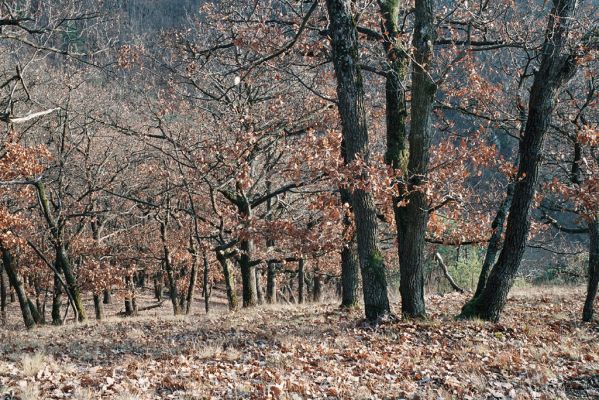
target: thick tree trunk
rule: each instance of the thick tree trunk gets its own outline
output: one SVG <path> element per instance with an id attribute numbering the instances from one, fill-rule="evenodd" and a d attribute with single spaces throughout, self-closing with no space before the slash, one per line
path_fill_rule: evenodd
<path id="1" fill-rule="evenodd" d="M 256 278 L 256 267 L 252 263 L 251 257 L 252 257 L 254 245 L 252 239 L 245 239 L 240 242 L 240 247 L 241 253 L 239 262 L 241 267 L 242 291 L 243 307 L 251 307 L 256 305 L 258 301 L 257 295 Z"/>
<path id="2" fill-rule="evenodd" d="M 9 280 L 16 293 L 19 303 L 25 325 L 29 329 L 33 328 L 36 324 L 29 307 L 27 294 L 26 293 L 21 278 L 15 268 L 12 255 L 8 249 L 0 248 L 2 252 L 2 257 L 3 265 Z"/>
<path id="3" fill-rule="evenodd" d="M 138 312 L 135 295 L 135 289 L 134 285 L 130 276 L 125 276 L 125 289 L 127 290 L 127 294 L 124 301 L 125 305 L 125 316 L 137 316 Z"/>
<path id="4" fill-rule="evenodd" d="M 238 300 L 237 296 L 235 292 L 235 281 L 232 269 L 230 264 L 230 260 L 220 251 L 216 251 L 216 256 L 223 270 L 223 274 L 225 282 L 227 296 L 229 308 L 231 310 L 236 310 L 238 307 Z"/>
<path id="5" fill-rule="evenodd" d="M 424 296 L 424 254 L 425 236 L 429 212 L 427 198 L 422 186 L 427 184 L 429 156 L 432 134 L 432 109 L 436 88 L 430 74 L 433 51 L 432 43 L 435 39 L 434 14 L 434 0 L 415 0 L 415 21 L 413 41 L 414 59 L 412 74 L 411 125 L 409 140 L 409 157 L 407 169 L 407 205 L 398 209 L 397 217 L 400 270 L 400 289 L 402 301 L 402 315 L 412 318 L 422 318 L 426 316 Z"/>
<path id="6" fill-rule="evenodd" d="M 5 324 L 6 320 L 6 316 L 7 296 L 7 278 L 5 275 L 4 267 L 2 264 L 0 267 L 0 321 Z"/>
<path id="7" fill-rule="evenodd" d="M 507 193 L 506 197 L 499 208 L 495 217 L 492 223 L 492 227 L 493 231 L 487 247 L 486 254 L 479 277 L 475 293 L 474 293 L 473 298 L 478 297 L 482 292 L 485 286 L 492 266 L 501 247 L 501 240 L 507 215 L 513 196 L 514 184 L 510 183 L 507 189 Z"/>
<path id="8" fill-rule="evenodd" d="M 56 264 L 61 266 L 57 270 L 63 272 L 67 286 L 76 309 L 78 322 L 83 322 L 87 318 L 80 290 L 68 256 L 63 246 L 59 246 L 56 251 Z"/>
<path id="9" fill-rule="evenodd" d="M 589 274 L 586 298 L 583 310 L 583 321 L 590 322 L 593 318 L 594 301 L 597 294 L 599 283 L 599 220 L 595 220 L 589 224 Z"/>
<path id="10" fill-rule="evenodd" d="M 52 303 L 52 311 L 51 309 L 52 324 L 57 326 L 63 324 L 61 313 L 62 303 L 62 293 L 63 289 L 58 275 L 54 273 L 54 281 Z M 57 264 L 57 271 L 60 271 L 58 266 Z"/>
<path id="11" fill-rule="evenodd" d="M 302 258 L 299 260 L 298 267 L 298 303 L 300 304 L 304 304 L 305 302 L 305 260 L 306 259 Z"/>
<path id="12" fill-rule="evenodd" d="M 360 273 L 356 237 L 355 233 L 353 233 L 347 243 L 344 243 L 341 253 L 341 308 L 354 308 L 359 306 L 359 302 L 358 298 L 359 292 L 359 275 Z M 345 188 L 340 189 L 342 204 L 351 204 L 351 193 Z M 345 231 L 352 229 L 350 220 L 348 215 L 346 215 L 343 222 Z"/>
<path id="13" fill-rule="evenodd" d="M 103 294 L 103 304 L 110 304 L 112 303 L 111 290 L 107 288 L 108 289 L 104 289 Z"/>
<path id="14" fill-rule="evenodd" d="M 277 284 L 276 279 L 277 281 L 276 272 L 277 264 L 273 262 L 269 262 L 267 268 L 267 283 L 266 300 L 268 304 L 273 304 L 277 303 Z"/>
<path id="15" fill-rule="evenodd" d="M 93 296 L 95 315 L 96 320 L 100 321 L 104 319 L 104 309 L 102 300 L 99 293 L 94 293 Z"/>
<path id="16" fill-rule="evenodd" d="M 350 0 L 326 0 L 329 15 L 334 65 L 337 78 L 337 92 L 339 112 L 341 117 L 344 145 L 342 149 L 345 163 L 350 164 L 361 156 L 368 163 L 369 156 L 367 123 L 364 105 L 364 91 L 361 73 L 359 68 L 358 39 L 355 23 L 353 19 Z M 352 203 L 356 225 L 358 250 L 362 277 L 365 312 L 367 320 L 375 321 L 390 312 L 387 290 L 386 273 L 383 257 L 378 245 L 377 212 L 372 194 L 362 189 L 355 189 L 352 194 Z"/>
<path id="17" fill-rule="evenodd" d="M 528 117 L 523 137 L 519 147 L 519 167 L 507 224 L 504 246 L 481 294 L 462 309 L 462 317 L 477 317 L 487 320 L 497 321 L 505 305 L 509 291 L 513 285 L 526 245 L 530 222 L 531 207 L 536 190 L 539 168 L 542 162 L 542 152 L 544 139 L 550 123 L 559 88 L 573 76 L 576 69 L 574 58 L 570 54 L 566 54 L 568 30 L 577 0 L 554 0 L 554 8 L 550 14 L 548 27 L 539 69 L 535 74 L 530 93 Z"/>

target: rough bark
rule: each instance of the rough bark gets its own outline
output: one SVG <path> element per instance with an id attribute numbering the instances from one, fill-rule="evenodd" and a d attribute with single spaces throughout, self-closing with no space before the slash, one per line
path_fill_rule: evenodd
<path id="1" fill-rule="evenodd" d="M 0 319 L 2 323 L 6 323 L 6 317 L 7 295 L 7 278 L 5 275 L 4 267 L 2 264 L 0 267 Z"/>
<path id="2" fill-rule="evenodd" d="M 313 292 L 312 301 L 317 302 L 321 302 L 322 300 L 322 277 L 318 271 L 315 271 L 314 276 Z"/>
<path id="3" fill-rule="evenodd" d="M 235 292 L 235 281 L 232 269 L 230 264 L 230 260 L 220 251 L 216 251 L 216 255 L 217 259 L 221 265 L 225 282 L 227 296 L 229 308 L 231 310 L 236 310 L 238 307 L 238 300 L 237 296 Z"/>
<path id="4" fill-rule="evenodd" d="M 203 272 L 203 290 L 205 310 L 206 314 L 208 314 L 210 310 L 210 299 L 212 288 L 210 287 L 209 276 L 210 271 L 208 257 L 206 253 L 204 253 L 203 258 L 204 269 Z"/>
<path id="5" fill-rule="evenodd" d="M 16 270 L 11 252 L 8 249 L 0 248 L 4 268 L 8 276 L 8 278 L 17 296 L 25 325 L 28 330 L 36 326 L 36 324 L 29 307 L 27 294 L 26 293 L 21 278 Z"/>
<path id="6" fill-rule="evenodd" d="M 54 274 L 54 281 L 52 303 L 52 307 L 51 311 L 52 323 L 54 325 L 62 325 L 63 322 L 61 314 L 62 302 L 62 293 L 63 289 L 58 274 Z"/>
<path id="7" fill-rule="evenodd" d="M 262 304 L 264 303 L 264 294 L 262 288 L 262 284 L 261 280 L 262 272 L 256 268 L 255 272 L 256 286 L 257 300 L 257 304 L 261 305 Z"/>
<path id="8" fill-rule="evenodd" d="M 554 0 L 554 7 L 549 16 L 549 21 L 539 67 L 535 74 L 529 97 L 528 116 L 523 136 L 519 146 L 519 165 L 516 184 L 507 222 L 504 245 L 497 262 L 491 271 L 486 285 L 481 294 L 462 309 L 462 317 L 478 317 L 485 320 L 497 321 L 505 305 L 509 291 L 513 285 L 526 245 L 530 224 L 531 207 L 536 190 L 539 168 L 542 163 L 543 144 L 551 119 L 559 89 L 574 75 L 576 68 L 574 57 L 565 51 L 569 29 L 576 4 L 576 0 Z"/>
<path id="9" fill-rule="evenodd" d="M 109 289 L 104 289 L 103 294 L 103 304 L 111 304 L 112 302 L 111 290 Z"/>
<path id="10" fill-rule="evenodd" d="M 412 318 L 422 318 L 426 316 L 424 296 L 424 254 L 425 236 L 428 218 L 428 205 L 426 194 L 421 190 L 427 179 L 432 130 L 432 110 L 436 87 L 430 75 L 431 62 L 435 37 L 434 18 L 434 0 L 415 0 L 415 21 L 413 41 L 414 53 L 414 61 L 412 71 L 412 87 L 411 120 L 409 143 L 409 156 L 407 170 L 407 205 L 398 209 L 397 217 L 400 270 L 400 289 L 402 301 L 402 315 Z"/>
<path id="11" fill-rule="evenodd" d="M 594 301 L 597 294 L 599 283 L 599 220 L 595 220 L 589 224 L 589 263 L 587 292 L 583 310 L 583 321 L 590 322 L 593 318 Z"/>
<path id="12" fill-rule="evenodd" d="M 360 272 L 356 238 L 355 232 L 347 243 L 344 243 L 341 253 L 341 308 L 353 308 L 358 307 L 359 283 L 359 276 Z M 346 189 L 340 188 L 342 204 L 351 204 L 351 193 Z M 344 230 L 352 229 L 350 220 L 348 215 L 346 215 L 343 222 L 344 226 Z"/>
<path id="13" fill-rule="evenodd" d="M 501 241 L 504 229 L 505 221 L 513 196 L 514 184 L 510 183 L 507 189 L 507 193 L 506 197 L 497 211 L 496 215 L 492 223 L 492 234 L 488 244 L 487 249 L 479 277 L 475 293 L 474 293 L 473 298 L 478 297 L 482 292 L 485 286 L 492 266 L 501 247 Z"/>
<path id="14" fill-rule="evenodd" d="M 253 253 L 254 245 L 253 240 L 249 239 L 241 240 L 240 246 L 241 254 L 239 258 L 242 282 L 242 293 L 243 307 L 251 307 L 256 305 L 258 301 L 257 297 L 256 276 L 256 269 L 252 262 L 251 258 Z"/>
<path id="15" fill-rule="evenodd" d="M 350 0 L 326 0 L 330 22 L 333 62 L 337 78 L 337 92 L 339 113 L 341 117 L 342 132 L 344 141 L 344 161 L 348 165 L 361 156 L 368 163 L 369 154 L 368 145 L 368 134 L 364 102 L 364 92 L 362 78 L 359 66 L 358 43 L 356 26 L 352 16 Z M 383 258 L 378 245 L 377 212 L 372 194 L 362 189 L 355 189 L 352 194 L 352 204 L 355 221 L 366 318 L 371 321 L 375 321 L 390 312 L 387 290 L 386 272 Z"/>
<path id="16" fill-rule="evenodd" d="M 77 320 L 81 322 L 85 321 L 87 318 L 80 290 L 73 271 L 70 260 L 63 246 L 58 246 L 56 257 L 56 264 L 61 266 L 57 270 L 63 272 L 68 290 L 69 290 L 77 315 Z"/>

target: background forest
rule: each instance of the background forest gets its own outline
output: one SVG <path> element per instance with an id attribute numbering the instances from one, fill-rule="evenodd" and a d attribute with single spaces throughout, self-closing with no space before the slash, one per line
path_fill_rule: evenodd
<path id="1" fill-rule="evenodd" d="M 599 18 L 597 1 L 540 1 L 268 0 L 176 1 L 160 0 L 13 0 L 0 2 L 0 338 L 0 393 L 7 398 L 240 398 L 599 398 L 599 373 L 595 298 L 599 283 Z"/>

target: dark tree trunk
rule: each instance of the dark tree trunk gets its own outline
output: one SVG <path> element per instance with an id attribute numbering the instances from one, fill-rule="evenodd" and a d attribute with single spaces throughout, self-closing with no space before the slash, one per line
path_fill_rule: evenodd
<path id="1" fill-rule="evenodd" d="M 513 183 L 509 183 L 507 190 L 507 194 L 506 197 L 499 208 L 495 217 L 492 223 L 492 227 L 493 231 L 487 247 L 486 254 L 479 277 L 475 293 L 474 293 L 473 298 L 478 297 L 482 292 L 485 286 L 492 266 L 501 247 L 501 240 L 508 211 L 512 200 L 514 187 Z"/>
<path id="2" fill-rule="evenodd" d="M 433 52 L 432 44 L 435 39 L 434 14 L 434 0 L 415 0 L 415 21 L 413 41 L 414 57 L 412 77 L 411 123 L 409 141 L 409 156 L 407 170 L 407 205 L 398 209 L 396 214 L 399 238 L 398 238 L 400 269 L 400 289 L 402 301 L 402 315 L 412 318 L 422 318 L 426 316 L 424 296 L 424 254 L 425 236 L 429 212 L 427 198 L 421 187 L 427 183 L 429 156 L 432 134 L 432 110 L 436 87 L 430 75 L 431 63 Z"/>
<path id="3" fill-rule="evenodd" d="M 212 289 L 210 285 L 209 278 L 209 262 L 208 257 L 206 253 L 204 253 L 203 258 L 204 269 L 203 272 L 203 294 L 204 298 L 205 310 L 206 314 L 208 314 L 210 310 L 210 298 Z"/>
<path id="4" fill-rule="evenodd" d="M 223 274 L 225 282 L 227 296 L 229 308 L 231 310 L 236 310 L 238 307 L 238 301 L 237 296 L 235 292 L 235 281 L 232 269 L 230 264 L 230 260 L 220 251 L 216 251 L 216 256 L 223 270 Z"/>
<path id="5" fill-rule="evenodd" d="M 125 276 L 125 287 L 127 291 L 127 294 L 124 301 L 125 305 L 125 316 L 137 316 L 138 312 L 137 307 L 135 295 L 135 289 L 134 285 L 130 276 Z"/>
<path id="6" fill-rule="evenodd" d="M 590 322 L 593 318 L 593 313 L 594 301 L 597 294 L 599 283 L 599 220 L 595 220 L 589 224 L 589 269 L 588 273 L 589 273 L 586 298 L 583 310 L 583 321 Z"/>
<path id="7" fill-rule="evenodd" d="M 4 267 L 3 264 L 0 268 L 0 319 L 2 323 L 6 323 L 6 316 L 7 296 L 7 278 L 5 275 Z"/>
<path id="8" fill-rule="evenodd" d="M 163 280 L 162 274 L 160 272 L 155 275 L 153 280 L 154 282 L 154 296 L 157 301 L 161 301 L 162 300 L 163 292 L 163 288 L 162 284 Z"/>
<path id="9" fill-rule="evenodd" d="M 103 290 L 103 304 L 111 304 L 112 302 L 111 289 L 107 289 L 109 288 Z"/>
<path id="10" fill-rule="evenodd" d="M 341 117 L 343 140 L 344 145 L 342 149 L 345 163 L 350 164 L 360 156 L 368 163 L 369 156 L 367 123 L 364 105 L 364 92 L 362 78 L 359 66 L 359 48 L 356 27 L 353 19 L 350 0 L 326 0 L 330 23 L 330 30 L 332 42 L 333 62 L 337 78 L 337 92 L 339 112 Z M 375 321 L 390 312 L 387 290 L 386 272 L 383 257 L 378 245 L 377 212 L 372 194 L 362 189 L 355 189 L 352 194 L 352 203 L 356 225 L 358 250 L 362 277 L 365 312 L 367 320 Z"/>
<path id="11" fill-rule="evenodd" d="M 99 293 L 94 293 L 93 296 L 95 315 L 96 320 L 100 321 L 104 319 L 104 309 L 102 300 Z"/>
<path id="12" fill-rule="evenodd" d="M 300 304 L 304 304 L 305 302 L 305 262 L 304 258 L 299 259 L 298 268 L 298 303 Z"/>
<path id="13" fill-rule="evenodd" d="M 56 257 L 56 264 L 61 267 L 56 269 L 64 274 L 67 287 L 71 295 L 75 308 L 76 308 L 77 318 L 79 322 L 83 322 L 87 318 L 80 290 L 75 277 L 70 260 L 63 246 L 58 246 Z"/>
<path id="14" fill-rule="evenodd" d="M 276 272 L 277 264 L 273 262 L 268 262 L 267 271 L 267 283 L 266 300 L 268 304 L 273 304 L 277 303 L 277 286 L 276 279 L 277 281 Z"/>
<path id="15" fill-rule="evenodd" d="M 62 296 L 63 288 L 58 275 L 54 273 L 54 281 L 52 303 L 52 308 L 51 312 L 52 322 L 53 325 L 62 325 L 63 322 L 61 314 L 62 302 Z M 59 266 L 57 265 L 57 271 L 61 271 L 58 268 Z"/>
<path id="16" fill-rule="evenodd" d="M 3 265 L 9 280 L 16 293 L 19 303 L 25 325 L 29 329 L 33 328 L 36 324 L 28 304 L 28 298 L 23 285 L 21 278 L 16 270 L 11 252 L 4 248 L 0 248 L 2 252 L 2 257 Z"/>
<path id="17" fill-rule="evenodd" d="M 481 294 L 462 309 L 462 317 L 478 317 L 485 320 L 497 321 L 505 305 L 509 291 L 513 284 L 525 249 L 529 230 L 531 207 L 536 190 L 539 168 L 542 162 L 543 142 L 550 123 L 559 88 L 573 76 L 576 69 L 575 61 L 572 55 L 566 53 L 568 32 L 577 0 L 554 0 L 554 7 L 549 16 L 549 22 L 539 68 L 535 75 L 529 98 L 528 117 L 523 137 L 519 146 L 519 167 L 511 206 L 507 222 L 504 246 Z"/>
<path id="18" fill-rule="evenodd" d="M 344 243 L 341 253 L 341 308 L 353 308 L 358 307 L 359 272 L 360 274 L 356 237 L 354 232 L 346 244 Z M 343 204 L 351 204 L 351 193 L 346 189 L 340 188 L 341 200 Z M 346 215 L 343 222 L 345 231 L 352 229 L 349 215 Z"/>
<path id="19" fill-rule="evenodd" d="M 256 278 L 256 267 L 252 263 L 251 257 L 252 257 L 254 245 L 252 239 L 245 239 L 240 242 L 240 247 L 241 253 L 239 261 L 240 262 L 242 283 L 242 291 L 243 307 L 251 307 L 256 305 L 258 301 L 257 295 Z"/>
<path id="20" fill-rule="evenodd" d="M 189 315 L 191 313 L 191 309 L 193 302 L 193 297 L 195 289 L 197 277 L 199 266 L 198 267 L 199 262 L 196 248 L 192 241 L 191 245 L 192 253 L 192 266 L 190 272 L 189 282 L 188 289 L 186 295 L 185 307 L 184 310 L 186 315 Z"/>

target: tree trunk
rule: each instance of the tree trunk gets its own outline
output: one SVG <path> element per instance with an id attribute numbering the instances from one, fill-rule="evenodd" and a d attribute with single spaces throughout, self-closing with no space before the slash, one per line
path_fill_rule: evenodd
<path id="1" fill-rule="evenodd" d="M 341 308 L 353 308 L 358 307 L 359 271 L 359 262 L 357 248 L 356 236 L 354 232 L 346 244 L 344 243 L 341 253 Z M 351 193 L 346 189 L 340 188 L 341 200 L 343 204 L 351 204 Z M 351 222 L 348 214 L 343 219 L 344 230 L 352 229 Z"/>
<path id="2" fill-rule="evenodd" d="M 560 87 L 574 75 L 576 68 L 575 61 L 572 55 L 566 53 L 568 32 L 577 0 L 554 0 L 554 7 L 549 16 L 549 22 L 540 65 L 530 90 L 528 117 L 523 137 L 519 146 L 519 165 L 513 198 L 508 218 L 504 245 L 497 262 L 491 271 L 485 287 L 480 295 L 463 308 L 462 317 L 478 317 L 485 320 L 497 321 L 505 305 L 509 291 L 513 285 L 526 245 L 529 230 L 531 206 L 535 195 L 539 169 L 542 162 L 542 154 L 544 138 L 550 124 L 555 103 Z"/>
<path id="3" fill-rule="evenodd" d="M 124 301 L 125 305 L 125 316 L 137 316 L 138 312 L 137 307 L 135 295 L 135 288 L 131 276 L 125 276 L 125 287 L 127 291 L 127 294 Z"/>
<path id="4" fill-rule="evenodd" d="M 464 289 L 459 286 L 451 276 L 448 270 L 448 268 L 439 252 L 435 252 L 435 257 L 445 277 L 448 281 L 449 282 L 451 287 L 456 291 L 463 293 Z"/>
<path id="5" fill-rule="evenodd" d="M 51 312 L 52 320 L 52 324 L 57 326 L 63 324 L 61 313 L 62 303 L 62 293 L 63 289 L 58 274 L 54 273 L 54 281 L 52 303 L 52 308 Z M 57 271 L 60 272 L 58 264 L 57 266 Z"/>
<path id="6" fill-rule="evenodd" d="M 255 273 L 256 279 L 256 283 L 257 303 L 260 305 L 264 303 L 264 293 L 262 287 L 262 271 L 256 268 Z"/>
<path id="7" fill-rule="evenodd" d="M 490 270 L 496 258 L 496 256 L 501 246 L 501 240 L 504 228 L 504 224 L 513 196 L 514 184 L 510 183 L 507 189 L 507 193 L 506 197 L 498 210 L 496 215 L 492 223 L 492 227 L 493 231 L 487 247 L 486 254 L 479 277 L 475 293 L 474 293 L 473 298 L 478 297 L 482 292 L 486 284 Z"/>
<path id="8" fill-rule="evenodd" d="M 154 296 L 157 301 L 161 301 L 162 300 L 163 290 L 162 284 L 163 278 L 161 273 L 160 272 L 155 274 L 153 281 L 154 281 Z"/>
<path id="9" fill-rule="evenodd" d="M 191 240 L 192 258 L 192 265 L 190 273 L 188 289 L 186 295 L 185 314 L 188 315 L 191 313 L 191 308 L 193 301 L 193 297 L 195 289 L 198 271 L 198 265 L 199 263 L 197 251 L 194 244 L 193 245 L 193 239 Z"/>
<path id="10" fill-rule="evenodd" d="M 428 217 L 428 202 L 423 186 L 427 184 L 429 153 L 432 135 L 432 109 L 436 90 L 436 86 L 431 77 L 430 73 L 433 50 L 432 44 L 435 39 L 434 14 L 434 0 L 415 0 L 415 21 L 413 41 L 414 57 L 412 77 L 411 123 L 409 141 L 409 156 L 407 168 L 407 205 L 398 209 L 398 237 L 400 272 L 400 289 L 402 301 L 402 315 L 412 318 L 424 318 L 426 314 L 424 295 L 424 248 Z"/>
<path id="11" fill-rule="evenodd" d="M 2 264 L 0 267 L 0 321 L 5 324 L 6 320 L 6 316 L 7 296 L 7 279 L 5 276 L 4 266 Z"/>
<path id="12" fill-rule="evenodd" d="M 267 284 L 266 299 L 268 304 L 273 304 L 277 303 L 277 291 L 276 272 L 277 264 L 273 262 L 269 262 L 267 268 Z"/>
<path id="13" fill-rule="evenodd" d="M 242 291 L 243 307 L 251 307 L 256 305 L 258 301 L 257 295 L 256 278 L 256 267 L 252 263 L 251 257 L 252 257 L 254 245 L 252 239 L 245 239 L 240 242 L 240 247 L 241 253 L 239 263 L 240 261 L 242 284 Z"/>
<path id="14" fill-rule="evenodd" d="M 319 272 L 315 270 L 314 277 L 313 298 L 311 299 L 315 302 L 321 302 L 322 300 L 322 278 Z"/>
<path id="15" fill-rule="evenodd" d="M 171 301 L 173 308 L 173 312 L 175 316 L 181 313 L 178 301 L 178 292 L 176 278 L 173 270 L 170 249 L 167 238 L 167 227 L 169 220 L 169 215 L 167 211 L 167 215 L 164 221 L 160 221 L 160 232 L 161 240 L 163 247 L 163 261 L 168 281 Z"/>
<path id="16" fill-rule="evenodd" d="M 230 264 L 230 260 L 220 251 L 216 251 L 216 256 L 223 270 L 223 274 L 225 282 L 227 296 L 229 308 L 231 310 L 236 310 L 238 307 L 238 301 L 237 296 L 235 292 L 235 281 L 232 269 Z"/>
<path id="17" fill-rule="evenodd" d="M 364 106 L 364 92 L 362 78 L 359 66 L 359 48 L 356 27 L 352 15 L 350 0 L 326 0 L 329 15 L 332 44 L 333 61 L 337 79 L 337 92 L 339 112 L 341 117 L 343 140 L 343 154 L 345 163 L 350 164 L 362 156 L 367 164 L 369 157 L 367 124 Z M 372 194 L 362 189 L 355 189 L 352 194 L 352 203 L 356 225 L 358 249 L 362 279 L 366 319 L 374 321 L 390 312 L 387 290 L 386 272 L 383 258 L 378 245 L 377 212 Z M 361 178 L 366 179 L 365 173 Z"/>
<path id="18" fill-rule="evenodd" d="M 305 281 L 304 283 L 305 277 L 305 261 L 302 257 L 299 261 L 298 266 L 298 303 L 300 304 L 304 304 L 305 302 Z"/>
<path id="19" fill-rule="evenodd" d="M 209 262 L 208 257 L 206 253 L 204 253 L 203 258 L 204 265 L 203 276 L 203 290 L 205 309 L 206 314 L 208 314 L 210 310 L 210 299 L 212 288 L 210 287 L 209 276 Z"/>
<path id="20" fill-rule="evenodd" d="M 110 289 L 104 289 L 103 294 L 103 304 L 112 304 L 111 291 Z"/>
<path id="21" fill-rule="evenodd" d="M 4 268 L 8 276 L 8 278 L 16 293 L 19 303 L 25 325 L 29 329 L 33 328 L 36 324 L 29 307 L 28 300 L 21 278 L 15 268 L 12 255 L 9 250 L 2 247 L 0 249 L 2 252 L 2 259 Z"/>
<path id="22" fill-rule="evenodd" d="M 79 322 L 83 322 L 87 318 L 80 290 L 78 285 L 68 256 L 64 247 L 60 246 L 56 250 L 56 264 L 61 266 L 58 270 L 63 272 L 69 292 L 76 308 L 77 318 Z"/>
<path id="23" fill-rule="evenodd" d="M 583 310 L 583 321 L 590 322 L 593 318 L 593 308 L 595 298 L 597 294 L 599 283 L 599 220 L 596 219 L 589 224 L 589 272 L 587 292 Z"/>
<path id="24" fill-rule="evenodd" d="M 94 292 L 93 297 L 95 316 L 96 320 L 100 321 L 104 319 L 104 309 L 102 301 L 100 294 Z"/>

